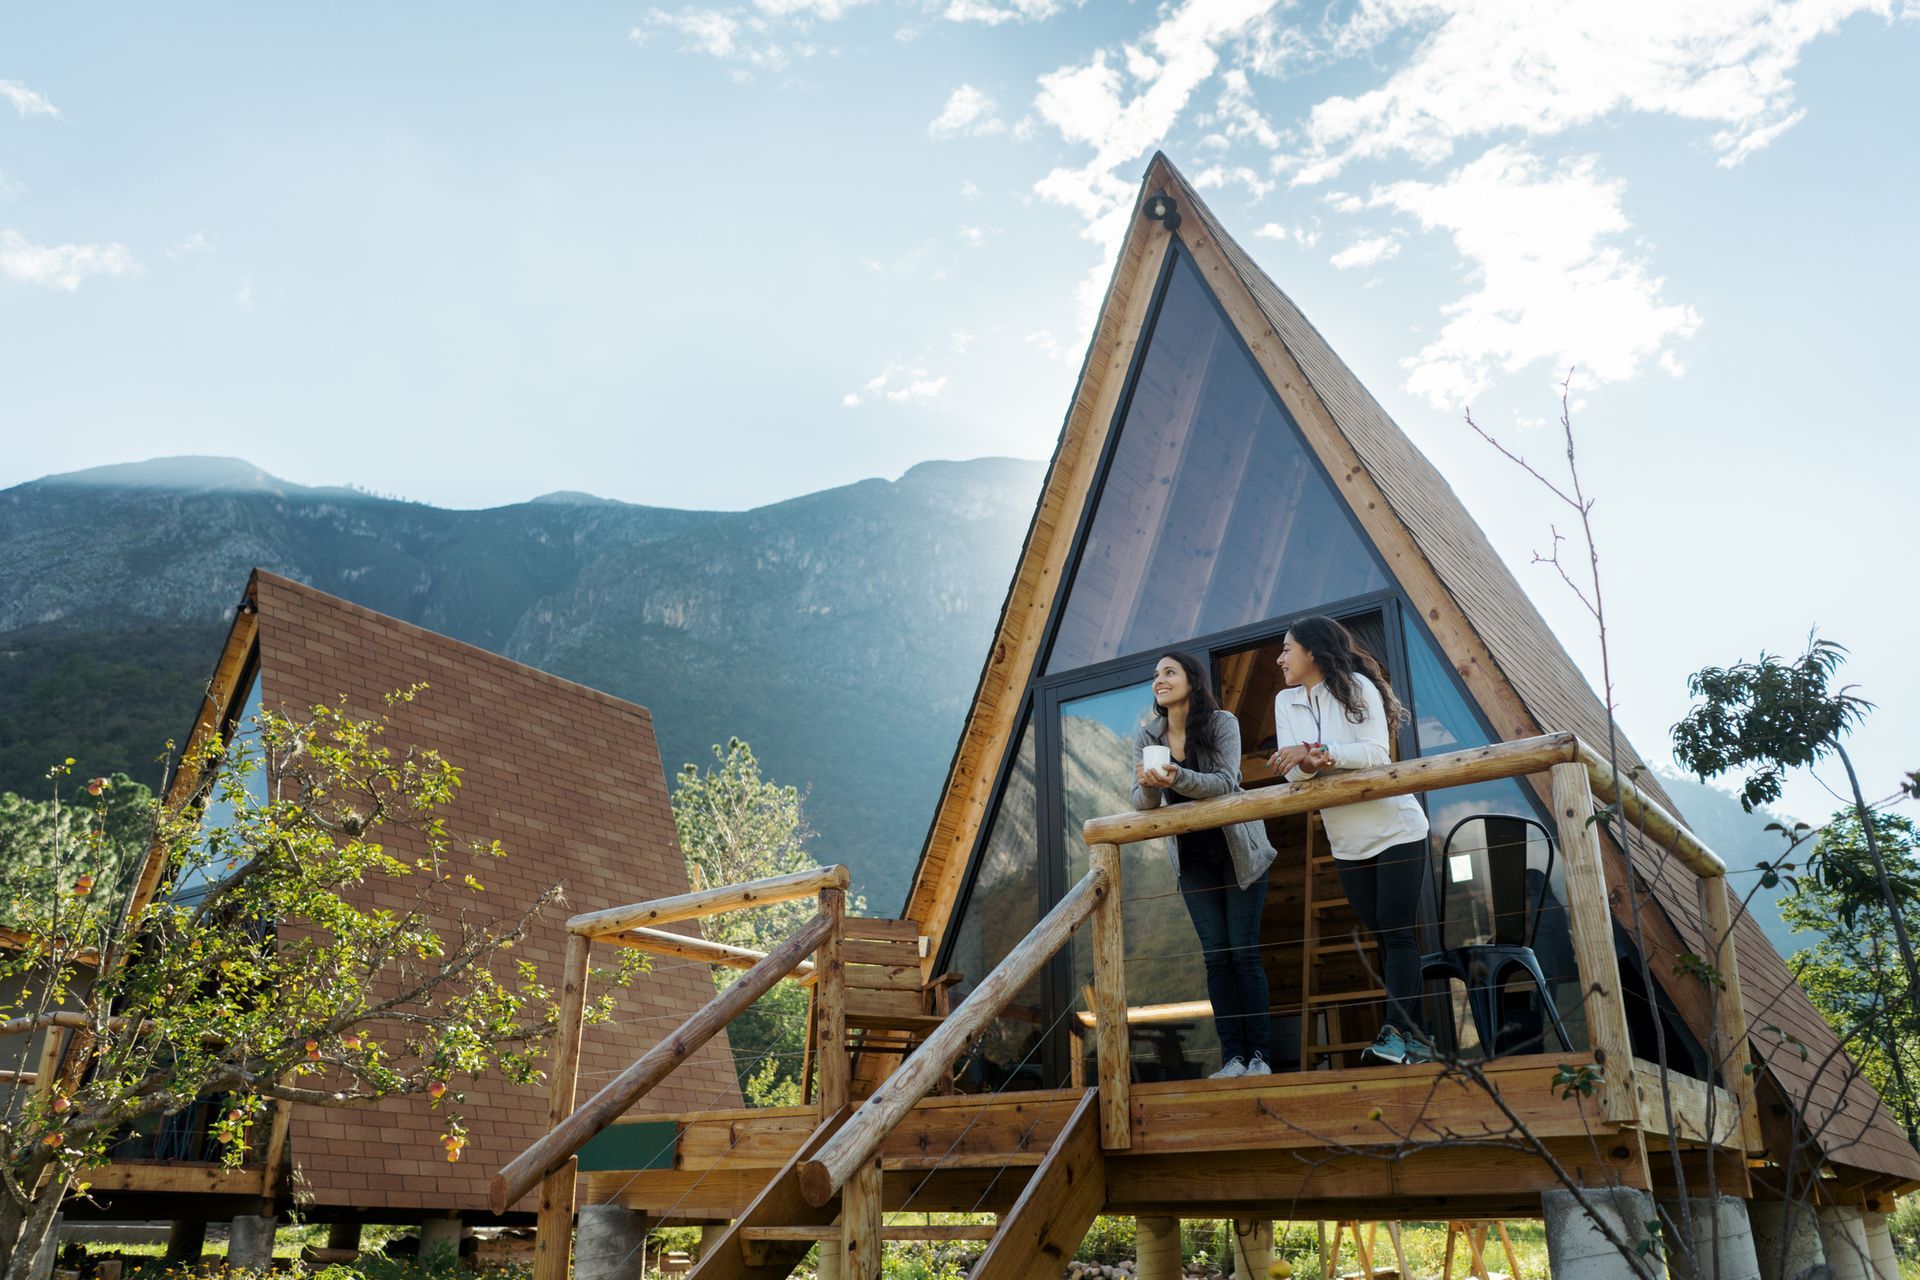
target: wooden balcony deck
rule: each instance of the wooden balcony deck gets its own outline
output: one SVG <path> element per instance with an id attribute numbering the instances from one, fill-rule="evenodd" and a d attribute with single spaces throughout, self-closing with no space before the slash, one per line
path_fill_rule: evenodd
<path id="1" fill-rule="evenodd" d="M 1649 1186 L 1647 1143 L 1661 1135 L 1606 1123 L 1593 1099 L 1564 1099 L 1552 1082 L 1562 1066 L 1592 1065 L 1591 1055 L 1545 1054 L 1513 1057 L 1484 1064 L 1485 1087 L 1433 1066 L 1325 1070 L 1251 1078 L 1134 1084 L 1130 1100 L 1130 1145 L 1107 1153 L 1107 1213 L 1347 1219 L 1418 1213 L 1445 1217 L 1536 1216 L 1540 1192 L 1558 1185 L 1547 1155 L 1585 1185 Z M 1083 1097 L 1083 1089 L 925 1097 L 911 1110 L 880 1146 L 884 1211 L 1007 1212 Z M 652 1169 L 600 1169 L 585 1151 L 585 1204 L 619 1204 L 665 1222 L 738 1219 L 777 1171 L 791 1162 L 820 1121 L 815 1107 L 731 1110 L 618 1121 L 608 1135 L 618 1143 L 621 1125 L 651 1125 Z M 1725 1150 L 1738 1154 L 1739 1105 L 1727 1091 L 1675 1077 L 1676 1123 L 1689 1147 L 1699 1148 L 1710 1106 Z M 1636 1063 L 1636 1084 L 1657 1089 L 1650 1064 Z"/>

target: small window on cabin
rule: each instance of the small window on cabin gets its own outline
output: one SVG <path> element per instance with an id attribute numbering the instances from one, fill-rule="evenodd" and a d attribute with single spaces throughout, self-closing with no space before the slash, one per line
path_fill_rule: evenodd
<path id="1" fill-rule="evenodd" d="M 255 762 L 245 781 L 248 804 L 263 808 L 269 800 L 267 770 L 258 757 L 259 745 L 257 719 L 262 707 L 261 678 L 255 672 L 232 727 L 227 750 L 230 757 L 236 752 L 246 752 Z M 171 899 L 180 905 L 191 906 L 204 899 L 208 892 L 241 866 L 238 860 L 209 855 L 179 871 Z M 233 803 L 228 798 L 219 778 L 215 776 L 202 815 L 202 830 L 205 835 L 232 828 L 236 820 Z"/>
<path id="2" fill-rule="evenodd" d="M 952 992 L 955 1006 L 1030 932 L 1040 919 L 1041 903 L 1034 734 L 1031 724 L 1024 733 L 972 878 L 971 892 L 954 929 L 946 970 L 963 976 Z M 1004 1015 L 989 1026 L 974 1054 L 962 1062 L 959 1074 L 963 1089 L 983 1091 L 1044 1086 L 1043 1035 L 1046 1026 L 1040 980 L 1036 978 L 1016 996 Z"/>
<path id="3" fill-rule="evenodd" d="M 1280 403 L 1270 394 L 1262 374 L 1221 315 L 1197 270 L 1183 256 L 1175 261 L 1112 453 L 1046 668 L 1052 674 L 1258 622 L 1323 602 L 1362 596 L 1386 586 L 1384 575 Z"/>

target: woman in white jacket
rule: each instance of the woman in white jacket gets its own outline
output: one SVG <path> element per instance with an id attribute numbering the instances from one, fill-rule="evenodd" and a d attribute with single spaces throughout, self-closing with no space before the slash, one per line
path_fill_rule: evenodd
<path id="1" fill-rule="evenodd" d="M 1379 942 L 1381 978 L 1389 1001 L 1389 1020 L 1362 1059 L 1386 1062 L 1417 1062 L 1431 1059 L 1423 1009 L 1421 968 L 1416 928 L 1420 895 L 1428 862 L 1427 815 L 1411 795 L 1333 806 L 1320 812 L 1342 889 L 1357 916 Z M 1277 750 L 1268 762 L 1292 782 L 1335 771 L 1382 767 L 1390 763 L 1389 734 L 1407 717 L 1378 661 L 1359 646 L 1343 624 L 1321 615 L 1297 620 L 1287 632 L 1279 659 L 1287 685 L 1276 697 Z"/>

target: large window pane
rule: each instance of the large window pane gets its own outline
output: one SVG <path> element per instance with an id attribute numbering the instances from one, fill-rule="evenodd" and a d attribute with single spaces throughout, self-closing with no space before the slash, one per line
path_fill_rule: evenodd
<path id="1" fill-rule="evenodd" d="M 1438 945 L 1447 948 L 1492 942 L 1530 944 L 1547 978 L 1556 1007 L 1578 1047 L 1586 1043 L 1583 1005 L 1565 904 L 1564 855 L 1550 848 L 1539 828 L 1510 819 L 1542 819 L 1531 793 L 1519 779 L 1502 779 L 1432 792 L 1426 796 L 1431 832 Z M 1425 757 L 1489 744 L 1489 738 L 1442 658 L 1409 617 L 1404 625 L 1409 670 L 1408 685 L 1419 753 Z M 1457 992 L 1456 1027 L 1464 1047 L 1477 1044 L 1477 1036 Z M 1548 1030 L 1544 1048 L 1558 1048 Z"/>
<path id="2" fill-rule="evenodd" d="M 1175 264 L 1126 413 L 1046 669 L 1059 672 L 1378 590 L 1386 581 L 1310 457 L 1286 411 L 1269 395 L 1257 368 L 1220 317 L 1197 271 L 1183 256 Z"/>
<path id="3" fill-rule="evenodd" d="M 268 769 L 261 758 L 257 719 L 262 707 L 261 679 L 256 672 L 243 700 L 227 749 L 229 756 L 241 755 L 251 759 L 252 767 L 245 779 L 246 794 L 252 807 L 263 808 L 268 802 Z M 201 861 L 183 868 L 177 879 L 172 899 L 186 906 L 199 902 L 214 887 L 240 867 L 238 862 L 227 858 L 216 858 L 210 850 Z M 214 779 L 202 816 L 202 831 L 208 835 L 233 828 L 236 813 L 219 778 Z"/>
<path id="4" fill-rule="evenodd" d="M 1038 844 L 1034 737 L 1031 724 L 1021 738 L 1017 755 L 976 867 L 970 895 L 956 927 L 946 970 L 964 976 L 952 993 L 956 1006 L 1038 922 L 1042 904 Z M 962 1063 L 962 1084 L 969 1089 L 990 1090 L 1009 1085 L 1025 1088 L 1044 1086 L 1041 1042 L 1045 1028 L 1040 982 L 1037 978 L 1020 993 L 1011 1009 L 988 1029 L 977 1052 Z"/>
<path id="5" fill-rule="evenodd" d="M 1058 735 L 1068 884 L 1076 883 L 1087 871 L 1090 857 L 1080 830 L 1087 819 L 1132 809 L 1132 737 L 1153 708 L 1150 680 L 1061 704 Z M 1122 892 L 1128 1004 L 1137 1007 L 1207 999 L 1203 960 L 1169 855 L 1169 839 L 1134 843 L 1123 848 Z M 1129 1035 L 1135 1078 L 1145 1080 L 1192 1078 L 1218 1056 L 1218 1042 L 1210 1016 L 1139 1025 Z M 1086 1008 L 1083 992 L 1093 977 L 1090 939 L 1084 929 L 1075 935 L 1072 954 L 1073 1008 Z"/>

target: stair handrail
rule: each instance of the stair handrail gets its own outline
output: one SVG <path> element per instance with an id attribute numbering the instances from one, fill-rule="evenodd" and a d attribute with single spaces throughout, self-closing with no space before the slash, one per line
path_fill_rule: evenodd
<path id="1" fill-rule="evenodd" d="M 779 981 L 797 973 L 815 979 L 815 953 L 835 956 L 850 873 L 844 865 L 833 865 L 580 914 L 567 921 L 569 941 L 551 1071 L 550 1130 L 503 1167 L 492 1180 L 489 1199 L 495 1213 L 502 1213 L 538 1184 L 551 1183 L 542 1193 L 542 1223 L 559 1215 L 556 1179 L 581 1147 L 621 1116 Z M 590 946 L 597 941 L 650 950 L 675 937 L 682 946 L 710 962 L 747 968 L 738 980 L 717 994 L 583 1104 L 574 1106 Z M 814 896 L 819 895 L 822 909 L 780 945 L 765 954 L 660 932 L 649 927 Z M 537 1257 L 535 1271 L 551 1271 L 551 1261 Z M 572 1193 L 569 1179 L 564 1214 L 570 1218 Z"/>
<path id="2" fill-rule="evenodd" d="M 871 1161 L 894 1128 L 930 1090 L 975 1037 L 994 1019 L 1096 910 L 1117 895 L 1110 867 L 1097 862 L 899 1067 L 875 1091 L 810 1159 L 798 1165 L 799 1188 L 812 1206 L 825 1206 L 858 1170 Z"/>

